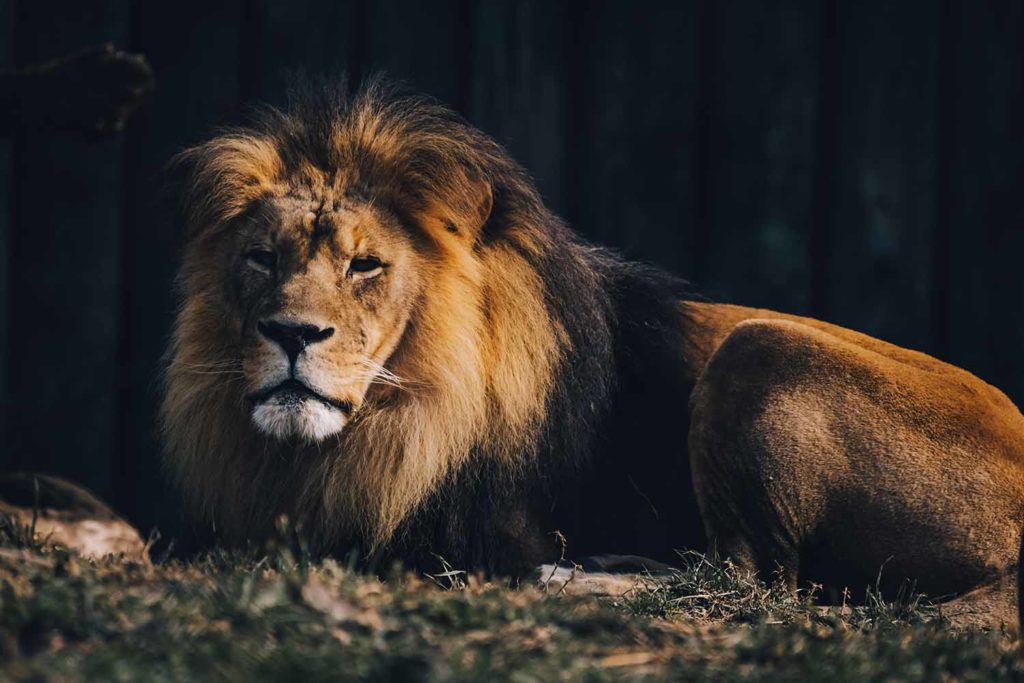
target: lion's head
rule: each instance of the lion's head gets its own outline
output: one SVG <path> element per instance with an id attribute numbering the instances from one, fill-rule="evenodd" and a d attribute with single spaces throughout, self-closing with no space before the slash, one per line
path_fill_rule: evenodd
<path id="1" fill-rule="evenodd" d="M 431 268 L 396 216 L 320 178 L 320 191 L 287 180 L 276 192 L 262 198 L 225 243 L 225 258 L 234 300 L 228 314 L 236 316 L 242 376 L 254 426 L 272 438 L 318 441 L 339 433 L 351 416 L 361 408 L 372 385 L 383 387 L 400 379 L 386 367 L 406 329 L 415 304 L 422 298 Z"/>
<path id="2" fill-rule="evenodd" d="M 252 127 L 229 131 L 181 154 L 175 163 L 184 235 L 183 263 L 179 280 L 182 302 L 169 355 L 163 418 L 170 467 L 194 507 L 232 537 L 262 535 L 281 512 L 313 520 L 314 531 L 329 542 L 357 533 L 381 544 L 418 503 L 475 452 L 513 465 L 531 453 L 566 337 L 546 310 L 544 285 L 529 259 L 552 248 L 546 226 L 551 220 L 527 177 L 496 144 L 442 107 L 424 99 L 396 97 L 375 84 L 353 98 L 324 91 L 307 95 L 288 113 L 268 109 Z"/>

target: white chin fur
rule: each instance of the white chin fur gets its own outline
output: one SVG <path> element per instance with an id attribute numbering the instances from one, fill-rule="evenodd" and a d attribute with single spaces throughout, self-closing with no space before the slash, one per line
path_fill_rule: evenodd
<path id="1" fill-rule="evenodd" d="M 348 421 L 343 412 L 314 399 L 306 399 L 298 401 L 279 401 L 273 398 L 255 407 L 252 414 L 252 419 L 259 430 L 267 435 L 281 439 L 292 437 L 301 437 L 308 441 L 318 441 L 340 432 Z"/>

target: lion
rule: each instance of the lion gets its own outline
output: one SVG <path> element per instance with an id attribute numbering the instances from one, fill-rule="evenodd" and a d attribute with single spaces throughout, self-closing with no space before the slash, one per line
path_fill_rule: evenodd
<path id="1" fill-rule="evenodd" d="M 532 180 L 499 144 L 432 99 L 400 93 L 378 79 L 350 96 L 344 87 L 306 86 L 285 110 L 266 108 L 253 121 L 181 153 L 173 163 L 183 239 L 178 313 L 168 353 L 162 420 L 167 464 L 192 516 L 233 545 L 269 537 L 282 514 L 301 527 L 314 551 L 434 566 L 438 555 L 461 568 L 517 577 L 558 555 L 558 538 L 567 539 L 573 555 L 616 554 L 672 561 L 678 548 L 715 547 L 741 564 L 766 573 L 781 565 L 787 582 L 830 580 L 804 561 L 831 560 L 854 585 L 892 557 L 889 573 L 914 576 L 930 591 L 966 593 L 1009 569 L 1019 536 L 1024 420 L 1007 398 L 967 372 L 820 321 L 703 301 L 680 279 L 589 244 L 546 208 Z"/>

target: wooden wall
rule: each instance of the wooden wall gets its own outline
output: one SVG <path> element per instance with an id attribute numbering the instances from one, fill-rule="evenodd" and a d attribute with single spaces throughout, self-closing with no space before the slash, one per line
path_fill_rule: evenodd
<path id="1" fill-rule="evenodd" d="M 381 68 L 448 102 L 503 143 L 532 171 L 549 203 L 586 236 L 676 271 L 715 298 L 819 316 L 962 364 L 1024 402 L 1024 4 L 1016 0 L 774 0 L 702 0 L 607 2 L 516 0 L 255 0 L 151 2 L 143 0 L 0 0 L 0 65 L 32 63 L 106 40 L 149 57 L 157 75 L 157 90 L 119 138 L 94 143 L 60 132 L 27 129 L 0 142 L 0 391 L 3 425 L 0 466 L 56 472 L 86 483 L 142 525 L 165 524 L 171 510 L 161 476 L 154 423 L 160 358 L 171 320 L 175 230 L 162 216 L 157 200 L 163 166 L 173 152 L 238 118 L 243 103 L 283 101 L 289 67 L 363 75 Z"/>

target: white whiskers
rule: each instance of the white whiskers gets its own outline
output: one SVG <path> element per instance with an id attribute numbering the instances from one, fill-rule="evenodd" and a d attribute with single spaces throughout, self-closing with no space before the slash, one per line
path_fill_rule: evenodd
<path id="1" fill-rule="evenodd" d="M 181 368 L 186 372 L 190 374 L 205 375 L 221 375 L 236 378 L 241 378 L 245 376 L 239 362 L 230 360 L 208 363 L 195 364 L 176 360 L 172 360 L 169 365 Z"/>
<path id="2" fill-rule="evenodd" d="M 361 381 L 367 381 L 371 384 L 380 384 L 400 389 L 407 390 L 412 383 L 401 377 L 381 364 L 376 362 L 371 359 L 362 359 L 358 362 L 368 371 L 361 379 Z"/>

